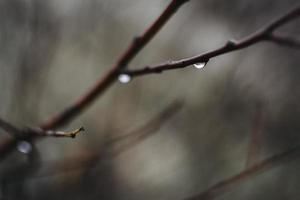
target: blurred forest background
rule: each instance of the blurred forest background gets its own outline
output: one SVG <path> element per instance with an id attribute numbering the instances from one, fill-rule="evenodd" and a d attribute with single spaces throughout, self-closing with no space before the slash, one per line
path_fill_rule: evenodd
<path id="1" fill-rule="evenodd" d="M 210 60 L 204 69 L 198 70 L 192 67 L 151 75 L 138 77 L 125 84 L 117 83 L 64 130 L 69 130 L 84 126 L 87 131 L 74 139 L 64 138 L 45 138 L 32 144 L 30 152 L 24 153 L 17 149 L 0 163 L 0 199 L 103 199 L 146 200 L 183 199 L 203 191 L 212 185 L 245 169 L 252 133 L 260 131 L 259 161 L 300 144 L 300 85 L 299 50 L 266 42 L 262 42 L 243 50 L 223 55 Z M 126 0 L 92 0 L 0 0 L 0 117 L 20 127 L 36 125 L 63 109 L 86 91 L 113 63 L 135 36 L 143 32 L 157 17 L 168 3 L 168 0 L 140 1 Z M 197 1 L 190 0 L 171 19 L 129 66 L 133 68 L 196 55 L 223 45 L 229 38 L 239 39 L 253 32 L 266 23 L 296 6 L 297 0 L 209 0 Z M 222 199 L 298 199 L 300 182 L 299 176 L 300 160 L 295 160 L 256 176 L 238 185 L 218 198 Z M 130 132 L 143 125 L 178 100 L 183 102 L 182 108 L 146 137 L 131 143 L 126 138 L 116 143 L 114 148 L 107 149 L 107 141 Z M 300 38 L 299 19 L 281 28 L 278 32 Z M 0 140 L 10 136 L 0 129 Z"/>

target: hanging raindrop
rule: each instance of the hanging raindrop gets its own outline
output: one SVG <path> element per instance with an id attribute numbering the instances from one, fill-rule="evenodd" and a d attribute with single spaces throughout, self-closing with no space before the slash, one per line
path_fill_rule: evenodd
<path id="1" fill-rule="evenodd" d="M 119 82 L 124 83 L 129 83 L 131 81 L 131 77 L 127 74 L 120 74 L 118 77 Z"/>
<path id="2" fill-rule="evenodd" d="M 27 154 L 31 152 L 32 148 L 32 146 L 29 142 L 25 141 L 20 141 L 17 145 L 17 150 L 22 153 Z"/>
<path id="3" fill-rule="evenodd" d="M 206 66 L 207 62 L 201 62 L 199 63 L 195 63 L 193 66 L 197 69 L 202 69 Z"/>

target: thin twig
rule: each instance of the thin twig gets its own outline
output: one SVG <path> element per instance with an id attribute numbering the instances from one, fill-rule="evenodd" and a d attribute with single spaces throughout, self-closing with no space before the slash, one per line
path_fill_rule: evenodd
<path id="1" fill-rule="evenodd" d="M 274 33 L 270 35 L 269 38 L 267 38 L 270 42 L 274 42 L 274 43 L 282 46 L 286 46 L 290 48 L 300 49 L 300 40 L 299 40 L 295 38 L 290 37 L 290 36 L 276 34 Z"/>
<path id="2" fill-rule="evenodd" d="M 147 122 L 142 126 L 131 131 L 125 134 L 115 138 L 111 140 L 105 145 L 109 147 L 110 152 L 113 156 L 113 157 L 123 152 L 128 149 L 129 149 L 147 138 L 160 129 L 162 125 L 174 115 L 181 109 L 183 105 L 183 101 L 176 101 L 170 105 L 160 113 L 151 120 Z"/>
<path id="3" fill-rule="evenodd" d="M 182 5 L 189 0 L 172 0 L 171 2 L 153 24 L 140 36 L 135 37 L 132 42 L 129 46 L 119 58 L 112 68 L 101 78 L 99 80 L 87 93 L 80 97 L 77 101 L 62 112 L 56 115 L 40 125 L 42 129 L 52 129 L 64 125 L 74 118 L 79 114 L 97 98 L 101 94 L 115 81 L 118 75 L 120 70 L 126 68 L 129 63 L 155 35 L 165 24 L 177 10 Z"/>
<path id="4" fill-rule="evenodd" d="M 85 131 L 84 127 L 81 127 L 72 131 L 63 131 L 45 130 L 39 128 L 29 129 L 27 134 L 29 134 L 39 136 L 43 136 L 60 137 L 69 137 L 74 138 L 76 137 L 78 133 Z"/>
<path id="5" fill-rule="evenodd" d="M 30 177 L 26 177 L 26 179 L 38 178 L 47 177 L 55 175 L 67 173 L 71 171 L 77 170 L 81 170 L 87 168 L 91 168 L 101 160 L 104 159 L 113 159 L 128 150 L 132 148 L 149 137 L 153 135 L 172 117 L 181 109 L 183 105 L 183 101 L 175 101 L 151 119 L 144 124 L 139 126 L 131 131 L 125 133 L 121 136 L 116 137 L 111 139 L 99 149 L 102 153 L 105 147 L 108 151 L 108 155 L 103 154 L 94 152 L 86 155 L 77 155 L 76 158 L 64 159 L 64 161 L 50 161 L 37 164 L 42 164 L 46 167 L 36 174 L 34 174 Z M 15 181 L 24 181 L 23 177 L 12 180 Z M 127 139 L 129 142 L 125 144 L 121 143 L 126 142 Z"/>
<path id="6" fill-rule="evenodd" d="M 1 128 L 8 133 L 16 136 L 20 134 L 22 132 L 19 129 L 6 121 L 0 118 L 0 128 Z"/>
<path id="7" fill-rule="evenodd" d="M 45 122 L 40 125 L 40 129 L 46 130 L 55 129 L 60 126 L 65 125 L 77 116 L 93 102 L 99 96 L 110 86 L 114 83 L 118 75 L 120 70 L 125 68 L 128 64 L 156 34 L 182 5 L 189 0 L 172 0 L 166 8 L 161 14 L 154 22 L 141 36 L 135 38 L 133 41 L 119 58 L 117 61 L 107 73 L 97 81 L 93 87 L 84 94 L 77 99 L 74 103 L 69 106 L 63 111 L 52 117 Z M 0 141 L 0 160 L 12 150 L 13 150 L 17 142 L 17 138 L 7 138 L 7 139 Z M 31 138 L 29 139 L 34 139 L 34 136 L 27 136 Z"/>
<path id="8" fill-rule="evenodd" d="M 279 154 L 273 156 L 268 159 L 265 160 L 260 162 L 245 170 L 227 179 L 225 179 L 217 183 L 203 192 L 202 192 L 191 197 L 184 199 L 187 200 L 210 200 L 217 196 L 218 196 L 226 192 L 230 187 L 239 185 L 242 181 L 245 181 L 251 178 L 260 173 L 264 172 L 280 165 L 296 159 L 299 158 L 300 152 L 300 146 L 298 146 L 294 148 Z"/>
<path id="9" fill-rule="evenodd" d="M 43 136 L 62 137 L 68 137 L 75 138 L 78 133 L 85 131 L 84 127 L 81 127 L 75 130 L 71 131 L 60 131 L 48 130 L 44 130 L 40 128 L 30 128 L 20 129 L 9 123 L 0 118 L 0 128 L 1 128 L 7 132 L 7 133 L 12 135 L 16 138 L 24 138 L 28 135 L 37 136 Z"/>
<path id="10" fill-rule="evenodd" d="M 279 44 L 279 43 L 296 47 L 299 44 L 295 41 L 290 39 L 280 37 L 273 34 L 274 31 L 292 20 L 300 16 L 300 6 L 297 6 L 295 9 L 291 10 L 287 13 L 268 24 L 267 24 L 259 30 L 248 36 L 242 39 L 237 41 L 233 40 L 229 40 L 226 44 L 214 50 L 192 57 L 182 59 L 173 61 L 170 61 L 163 63 L 151 66 L 147 66 L 143 68 L 139 69 L 132 69 L 124 70 L 119 73 L 130 75 L 131 77 L 145 75 L 149 74 L 162 73 L 163 71 L 184 68 L 192 65 L 198 63 L 206 63 L 210 59 L 230 52 L 239 50 L 250 46 L 257 43 L 264 41 L 272 41 Z"/>
<path id="11" fill-rule="evenodd" d="M 256 104 L 256 109 L 254 114 L 253 125 L 252 129 L 250 133 L 250 137 L 248 150 L 248 154 L 246 160 L 246 169 L 252 166 L 257 163 L 260 159 L 260 153 L 262 146 L 263 141 L 263 137 L 265 122 L 265 118 L 262 105 L 258 104 L 257 106 Z"/>
<path id="12" fill-rule="evenodd" d="M 114 82 L 119 74 L 126 68 L 129 63 L 138 53 L 153 37 L 163 26 L 176 11 L 176 10 L 188 0 L 172 0 L 171 2 L 158 18 L 140 37 L 136 37 L 129 46 L 119 58 L 115 64 L 87 93 L 83 95 L 73 104 L 60 113 L 52 117 L 48 120 L 40 125 L 40 128 L 45 130 L 54 129 L 60 126 L 65 125 L 81 113 L 86 108 Z M 170 62 L 138 70 L 123 71 L 123 72 L 133 76 L 142 75 L 152 73 L 157 73 L 166 70 L 181 68 L 200 62 L 207 62 L 210 58 L 233 51 L 244 48 L 263 40 L 266 40 L 273 31 L 284 24 L 299 16 L 300 12 L 300 7 L 298 7 L 280 18 L 279 18 L 255 33 L 244 39 L 239 41 L 228 41 L 227 44 L 220 48 L 201 55 L 190 58 Z M 0 141 L 0 159 L 5 155 L 12 150 L 17 142 L 17 138 L 11 138 Z M 32 140 L 34 136 L 29 136 Z"/>

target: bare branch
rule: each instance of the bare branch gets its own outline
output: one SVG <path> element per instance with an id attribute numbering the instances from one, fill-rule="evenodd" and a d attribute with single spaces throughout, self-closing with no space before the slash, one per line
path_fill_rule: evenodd
<path id="1" fill-rule="evenodd" d="M 120 70 L 126 68 L 128 64 L 142 49 L 155 35 L 165 24 L 177 10 L 182 5 L 188 0 L 172 0 L 170 4 L 167 7 L 152 25 L 140 36 L 134 38 L 132 42 L 124 52 L 119 58 L 113 67 L 101 78 L 99 80 L 87 93 L 80 97 L 77 101 L 62 112 L 51 118 L 40 126 L 43 129 L 52 129 L 64 125 L 78 115 L 112 84 L 116 79 L 118 75 Z"/>
<path id="2" fill-rule="evenodd" d="M 277 29 L 282 26 L 286 24 L 292 20 L 298 17 L 299 17 L 300 13 L 300 4 L 294 8 L 292 9 L 288 12 L 280 17 L 276 19 L 265 27 L 265 32 L 266 32 L 270 33 L 275 31 L 275 29 Z"/>
<path id="3" fill-rule="evenodd" d="M 103 159 L 113 159 L 117 156 L 130 149 L 151 136 L 155 133 L 173 116 L 181 109 L 183 105 L 183 101 L 175 101 L 151 119 L 144 124 L 139 126 L 131 131 L 126 133 L 121 136 L 111 139 L 102 146 L 101 147 L 100 151 L 103 152 L 107 149 L 109 153 L 108 155 L 103 154 L 94 152 L 76 157 L 77 158 L 72 158 L 62 161 L 48 161 L 47 163 L 43 163 L 46 167 L 37 174 L 35 174 L 30 177 L 24 177 L 27 179 L 38 178 L 61 174 L 76 170 L 80 170 L 90 168 Z M 13 181 L 22 181 L 25 179 L 19 178 Z M 37 163 L 38 165 L 43 164 L 41 163 Z"/>
<path id="4" fill-rule="evenodd" d="M 260 173 L 264 172 L 280 165 L 296 159 L 299 158 L 300 152 L 300 146 L 298 146 L 294 148 L 279 154 L 273 156 L 266 160 L 262 161 L 243 171 L 238 174 L 227 179 L 225 179 L 217 183 L 203 192 L 201 192 L 201 193 L 185 199 L 186 200 L 208 200 L 220 195 L 226 192 L 231 187 L 236 186 L 243 181 L 245 181 Z"/>
<path id="5" fill-rule="evenodd" d="M 44 136 L 61 137 L 69 137 L 74 138 L 76 137 L 78 133 L 85 131 L 84 127 L 81 127 L 72 131 L 63 131 L 45 130 L 39 128 L 29 129 L 27 134 L 39 136 Z"/>
<path id="6" fill-rule="evenodd" d="M 128 64 L 156 34 L 182 5 L 189 0 L 172 0 L 166 8 L 161 14 L 145 32 L 140 36 L 135 38 L 133 41 L 119 58 L 109 71 L 100 78 L 91 89 L 81 96 L 75 102 L 60 113 L 59 113 L 40 125 L 40 128 L 44 130 L 55 129 L 60 126 L 65 125 L 81 113 L 85 109 L 112 84 L 116 79 L 119 73 L 120 69 L 125 68 Z M 0 142 L 0 159 L 1 159 L 14 148 L 17 142 L 17 138 L 8 138 Z M 32 138 L 35 136 L 27 136 Z"/>
<path id="7" fill-rule="evenodd" d="M 246 161 L 246 167 L 244 168 L 248 168 L 257 163 L 260 159 L 260 153 L 263 143 L 263 138 L 265 122 L 265 118 L 262 105 L 257 103 L 255 112 L 254 114 L 253 125 L 252 129 L 250 133 L 250 138 L 249 142 L 248 153 Z"/>
<path id="8" fill-rule="evenodd" d="M 174 61 L 170 61 L 156 65 L 152 66 L 147 66 L 143 68 L 134 70 L 124 70 L 119 73 L 130 75 L 131 77 L 145 75 L 147 74 L 160 73 L 164 71 L 169 70 L 184 68 L 197 63 L 203 63 L 208 62 L 209 59 L 234 51 L 236 51 L 250 46 L 259 42 L 266 41 L 273 41 L 277 43 L 283 43 L 292 45 L 292 42 L 278 38 L 272 34 L 273 32 L 280 27 L 294 19 L 300 16 L 300 6 L 297 7 L 284 15 L 280 17 L 268 24 L 267 24 L 259 30 L 248 36 L 238 41 L 233 40 L 229 40 L 226 44 L 216 49 L 197 56 L 187 58 Z M 292 46 L 298 46 L 298 43 L 297 43 Z"/>
<path id="9" fill-rule="evenodd" d="M 274 34 L 272 34 L 266 39 L 269 41 L 282 46 L 286 46 L 291 48 L 300 49 L 300 40 L 295 39 L 297 38 L 288 37 L 290 36 L 281 35 L 273 33 Z"/>
<path id="10" fill-rule="evenodd" d="M 181 109 L 183 105 L 183 101 L 175 101 L 156 116 L 151 120 L 145 123 L 144 125 L 137 128 L 121 136 L 115 138 L 109 141 L 106 145 L 112 150 L 112 154 L 115 156 L 132 147 L 136 144 L 144 140 L 160 129 L 161 126 L 174 115 Z"/>
<path id="11" fill-rule="evenodd" d="M 8 133 L 16 136 L 20 134 L 21 131 L 16 127 L 0 118 L 0 128 L 1 128 L 7 132 Z"/>
<path id="12" fill-rule="evenodd" d="M 176 11 L 176 10 L 188 0 L 172 0 L 171 2 L 157 19 L 140 37 L 136 37 L 133 41 L 120 57 L 115 64 L 87 93 L 83 95 L 73 104 L 68 107 L 62 112 L 54 116 L 40 125 L 40 128 L 44 130 L 54 129 L 58 127 L 66 124 L 77 116 L 86 108 L 114 82 L 120 73 L 140 51 L 153 37 L 157 33 Z M 206 62 L 211 58 L 233 51 L 244 48 L 263 40 L 267 40 L 271 32 L 291 20 L 299 16 L 300 12 L 300 7 L 298 7 L 282 17 L 276 20 L 250 36 L 239 41 L 230 41 L 225 45 L 217 49 L 198 56 L 193 57 L 161 64 L 139 70 L 123 71 L 126 73 L 133 76 L 142 75 L 152 73 L 157 73 L 166 70 L 181 68 L 200 62 Z M 17 141 L 17 138 L 10 138 L 0 142 L 0 158 L 1 158 L 13 149 Z M 33 139 L 36 134 L 27 136 Z"/>

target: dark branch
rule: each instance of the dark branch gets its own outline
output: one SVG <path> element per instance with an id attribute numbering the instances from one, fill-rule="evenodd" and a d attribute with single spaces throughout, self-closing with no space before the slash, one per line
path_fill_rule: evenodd
<path id="1" fill-rule="evenodd" d="M 21 131 L 16 127 L 0 118 L 0 128 L 1 128 L 8 133 L 14 135 L 14 136 L 18 136 L 19 135 Z"/>
<path id="2" fill-rule="evenodd" d="M 264 130 L 265 122 L 265 113 L 263 112 L 263 108 L 261 104 L 257 104 L 255 109 L 255 113 L 254 113 L 252 129 L 250 133 L 248 150 L 248 154 L 246 160 L 246 168 L 249 168 L 260 160 L 260 153 L 262 145 L 263 139 Z"/>
<path id="3" fill-rule="evenodd" d="M 141 69 L 131 70 L 124 70 L 119 73 L 130 75 L 131 77 L 145 75 L 147 74 L 160 73 L 167 70 L 171 70 L 175 69 L 184 68 L 197 63 L 201 63 L 206 62 L 210 59 L 230 52 L 239 50 L 250 46 L 259 42 L 266 41 L 272 41 L 274 42 L 292 46 L 298 46 L 298 42 L 285 38 L 285 39 L 277 37 L 273 34 L 274 31 L 285 24 L 296 18 L 300 16 L 300 6 L 296 7 L 298 8 L 292 10 L 286 14 L 261 28 L 261 29 L 246 37 L 238 41 L 230 40 L 224 45 L 216 49 L 203 54 L 192 57 L 187 58 L 174 61 L 170 61 L 156 65 L 152 66 L 147 66 Z"/>
<path id="4" fill-rule="evenodd" d="M 24 177 L 27 179 L 46 177 L 54 175 L 63 174 L 67 173 L 71 171 L 78 170 L 90 169 L 96 164 L 104 159 L 113 159 L 117 156 L 130 149 L 138 144 L 156 133 L 163 125 L 181 109 L 183 105 L 183 101 L 175 101 L 155 116 L 150 120 L 145 122 L 145 124 L 139 126 L 131 131 L 125 133 L 121 136 L 111 139 L 102 146 L 102 144 L 100 148 L 100 152 L 106 152 L 106 148 L 109 151 L 108 156 L 104 153 L 94 152 L 87 154 L 76 156 L 76 158 L 69 159 L 62 161 L 51 161 L 40 163 L 35 163 L 39 165 L 43 163 L 44 168 L 36 174 L 30 177 Z M 15 181 L 24 181 L 24 179 L 18 177 Z"/>
<path id="5" fill-rule="evenodd" d="M 274 33 L 269 36 L 268 41 L 269 41 L 282 46 L 286 46 L 291 48 L 300 49 L 300 40 L 298 40 L 295 38 L 290 37 L 288 36 L 276 34 L 275 35 Z"/>
<path id="6" fill-rule="evenodd" d="M 81 132 L 85 131 L 84 127 L 81 127 L 72 131 L 59 131 L 49 130 L 45 130 L 38 128 L 32 128 L 34 129 L 29 128 L 27 131 L 27 134 L 38 136 L 42 136 L 59 137 L 69 137 L 74 138 Z"/>
<path id="7" fill-rule="evenodd" d="M 293 9 L 292 9 L 288 12 L 277 19 L 276 19 L 265 27 L 265 31 L 270 33 L 275 31 L 275 29 L 277 29 L 281 26 L 285 25 L 286 24 L 292 20 L 298 17 L 299 17 L 300 13 L 300 5 L 298 5 Z"/>
<path id="8" fill-rule="evenodd" d="M 173 116 L 181 109 L 183 105 L 183 101 L 176 101 L 163 110 L 156 116 L 151 120 L 147 122 L 143 125 L 121 136 L 115 138 L 111 140 L 106 144 L 111 150 L 111 155 L 115 156 L 134 146 L 138 143 L 144 140 L 160 129 L 163 124 Z"/>
<path id="9" fill-rule="evenodd" d="M 165 24 L 178 9 L 182 5 L 188 0 L 172 0 L 170 4 L 167 7 L 152 25 L 140 36 L 134 38 L 132 42 L 124 52 L 117 60 L 114 66 L 101 78 L 99 80 L 89 91 L 78 99 L 75 103 L 70 106 L 64 111 L 51 118 L 40 126 L 43 129 L 52 129 L 64 125 L 70 121 L 78 115 L 88 106 L 100 95 L 115 81 L 118 75 L 120 70 L 125 68 L 128 64 L 142 49 L 155 35 Z"/>
<path id="10" fill-rule="evenodd" d="M 275 155 L 270 158 L 258 163 L 236 175 L 229 178 L 221 181 L 217 183 L 203 192 L 201 193 L 185 199 L 186 200 L 206 200 L 213 199 L 217 196 L 222 194 L 227 191 L 228 191 L 229 187 L 231 187 L 237 185 L 243 181 L 245 181 L 260 173 L 264 172 L 280 165 L 296 159 L 299 158 L 300 152 L 300 146 L 299 146 L 285 152 Z"/>
<path id="11" fill-rule="evenodd" d="M 69 106 L 63 111 L 55 115 L 45 122 L 40 125 L 40 128 L 44 130 L 56 129 L 58 127 L 65 125 L 76 117 L 92 103 L 99 96 L 106 91 L 107 88 L 113 84 L 116 79 L 118 75 L 120 70 L 126 67 L 130 62 L 142 49 L 155 35 L 165 24 L 172 16 L 187 0 L 172 0 L 166 8 L 161 14 L 145 32 L 140 36 L 135 38 L 133 41 L 119 58 L 116 63 L 112 66 L 110 70 L 99 79 L 91 89 L 77 99 L 74 103 Z M 8 138 L 0 142 L 0 159 L 1 159 L 12 150 L 15 146 L 17 142 L 17 138 Z M 33 139 L 35 135 L 31 135 L 30 138 Z"/>

